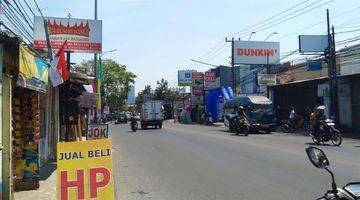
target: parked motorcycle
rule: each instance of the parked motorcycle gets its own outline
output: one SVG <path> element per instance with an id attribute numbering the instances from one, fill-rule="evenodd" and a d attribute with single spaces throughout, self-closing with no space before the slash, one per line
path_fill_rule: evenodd
<path id="1" fill-rule="evenodd" d="M 290 121 L 289 119 L 283 120 L 281 122 L 281 128 L 284 133 L 290 133 L 294 132 L 299 129 L 300 129 L 306 132 L 310 131 L 311 127 L 310 123 L 302 118 L 300 118 L 299 120 L 298 118 L 296 125 L 295 123 L 295 128 L 294 126 Z"/>
<path id="2" fill-rule="evenodd" d="M 248 120 L 244 117 L 243 117 L 236 116 L 232 119 L 233 123 L 230 123 L 230 126 L 234 126 L 233 127 L 229 129 L 234 130 L 236 135 L 240 135 L 238 134 L 242 133 L 246 136 L 248 136 L 249 132 L 249 127 L 250 125 Z"/>
<path id="3" fill-rule="evenodd" d="M 342 142 L 342 138 L 341 134 L 339 130 L 335 128 L 335 124 L 334 120 L 330 119 L 320 120 L 320 133 L 318 133 L 320 138 L 319 139 L 313 134 L 315 133 L 310 133 L 310 137 L 311 136 L 313 141 L 315 144 L 319 144 L 323 142 L 326 142 L 331 141 L 333 145 L 338 146 L 340 146 Z"/>
<path id="4" fill-rule="evenodd" d="M 133 132 L 136 132 L 137 128 L 138 130 L 138 125 L 137 121 L 132 121 L 130 125 L 131 125 L 131 128 Z"/>
<path id="5" fill-rule="evenodd" d="M 324 169 L 330 173 L 332 180 L 332 189 L 326 192 L 326 193 L 323 197 L 316 199 L 319 200 L 353 200 L 360 199 L 360 182 L 355 183 L 357 182 L 347 184 L 347 185 L 342 188 L 337 188 L 333 172 L 328 168 L 329 166 L 329 161 L 324 153 L 321 149 L 311 146 L 307 148 L 306 147 L 306 152 L 310 161 L 316 168 L 320 168 Z"/>

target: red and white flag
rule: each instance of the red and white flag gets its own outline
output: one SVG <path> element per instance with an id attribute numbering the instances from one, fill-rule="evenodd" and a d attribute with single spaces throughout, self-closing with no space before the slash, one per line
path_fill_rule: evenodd
<path id="1" fill-rule="evenodd" d="M 51 63 L 51 65 L 49 71 L 49 76 L 52 83 L 53 87 L 55 87 L 61 84 L 67 80 L 69 79 L 69 73 L 67 67 L 67 63 L 65 59 L 65 56 L 64 47 L 66 43 L 66 40 L 55 56 Z"/>

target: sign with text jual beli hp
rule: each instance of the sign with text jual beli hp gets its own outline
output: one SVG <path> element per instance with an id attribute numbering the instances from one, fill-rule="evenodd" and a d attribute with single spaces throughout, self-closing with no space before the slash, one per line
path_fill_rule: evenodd
<path id="1" fill-rule="evenodd" d="M 99 139 L 104 138 L 108 138 L 108 124 L 89 124 L 87 130 L 87 140 Z"/>
<path id="2" fill-rule="evenodd" d="M 57 195 L 59 200 L 86 200 L 90 199 L 105 200 L 114 200 L 114 183 L 112 173 L 112 164 L 111 141 L 110 139 L 100 139 L 98 140 L 94 140 L 75 142 L 62 142 L 57 144 Z"/>

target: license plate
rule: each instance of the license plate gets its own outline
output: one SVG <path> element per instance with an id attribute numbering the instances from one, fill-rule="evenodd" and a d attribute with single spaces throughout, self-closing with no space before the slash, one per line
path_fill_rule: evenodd
<path id="1" fill-rule="evenodd" d="M 263 124 L 262 127 L 265 128 L 269 128 L 270 125 L 268 124 Z"/>
<path id="2" fill-rule="evenodd" d="M 328 126 L 335 126 L 335 123 L 327 123 Z"/>

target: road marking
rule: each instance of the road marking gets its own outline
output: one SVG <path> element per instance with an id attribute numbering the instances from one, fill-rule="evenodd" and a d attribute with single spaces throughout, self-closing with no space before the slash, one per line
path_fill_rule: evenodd
<path id="1" fill-rule="evenodd" d="M 279 147 L 277 147 L 269 145 L 256 143 L 248 141 L 235 139 L 234 137 L 228 137 L 224 135 L 222 135 L 208 134 L 196 131 L 188 130 L 184 129 L 172 128 L 168 127 L 164 127 L 164 129 L 167 129 L 176 131 L 180 132 L 184 132 L 197 135 L 206 136 L 231 141 L 240 143 L 250 145 L 257 147 L 271 150 L 275 151 L 284 152 L 290 154 L 301 156 L 304 156 L 304 153 L 302 152 L 295 151 Z M 344 160 L 332 159 L 332 162 L 336 162 L 338 163 L 360 167 L 359 163 L 354 163 L 350 161 L 346 160 Z"/>

